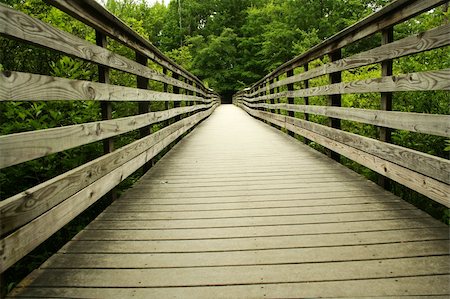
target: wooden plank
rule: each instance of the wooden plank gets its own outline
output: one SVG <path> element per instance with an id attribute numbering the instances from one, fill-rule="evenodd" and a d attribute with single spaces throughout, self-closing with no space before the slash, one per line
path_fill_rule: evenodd
<path id="1" fill-rule="evenodd" d="M 275 190 L 301 189 L 311 187 L 323 190 L 328 186 L 335 188 L 343 187 L 356 188 L 359 186 L 371 188 L 372 186 L 365 183 L 368 181 L 360 180 L 350 180 L 342 178 L 342 179 L 334 181 L 329 181 L 323 180 L 319 182 L 311 182 L 289 183 L 286 184 L 278 182 L 277 184 L 267 184 L 262 186 L 257 184 L 245 185 L 235 186 L 237 185 L 201 186 L 196 186 L 180 188 L 179 186 L 172 186 L 165 184 L 154 186 L 143 186 L 134 190 L 134 194 L 141 193 L 152 193 L 152 197 L 157 198 L 169 193 L 190 193 L 198 195 L 205 194 L 209 192 L 216 192 L 223 191 L 224 195 L 233 191 L 245 193 L 258 190 L 265 191 L 274 190 L 274 194 L 278 192 Z"/>
<path id="2" fill-rule="evenodd" d="M 361 191 L 370 189 L 370 186 L 364 186 L 356 184 L 352 186 L 346 186 L 345 184 L 336 185 L 327 187 L 319 186 L 311 186 L 307 187 L 286 189 L 276 187 L 262 190 L 230 190 L 225 193 L 220 191 L 206 191 L 197 193 L 173 192 L 160 193 L 157 198 L 162 199 L 175 199 L 181 196 L 184 198 L 209 199 L 214 198 L 247 197 L 253 197 L 262 195 L 273 198 L 277 196 L 301 194 L 304 193 L 314 193 L 320 187 L 322 192 L 336 192 L 345 191 L 349 192 L 354 191 Z M 132 194 L 136 198 L 144 198 L 148 195 L 146 191 L 137 191 Z M 439 192 L 440 195 L 442 191 L 437 190 L 433 192 Z M 372 186 L 373 191 L 375 190 Z"/>
<path id="3" fill-rule="evenodd" d="M 95 220 L 89 225 L 89 229 L 140 229 L 163 230 L 169 229 L 214 228 L 243 227 L 257 227 L 261 226 L 266 227 L 284 225 L 300 225 L 329 223 L 333 224 L 347 222 L 372 221 L 410 219 L 418 220 L 424 217 L 430 217 L 426 214 L 418 210 L 409 210 L 403 211 L 398 210 L 394 211 L 388 211 L 364 212 L 332 214 L 322 215 L 299 215 L 279 217 L 233 218 L 218 219 L 164 220 L 152 220 L 130 221 L 124 220 L 120 221 L 116 220 Z"/>
<path id="4" fill-rule="evenodd" d="M 429 177 L 399 165 L 392 162 L 385 160 L 386 156 L 382 158 L 366 152 L 367 148 L 363 150 L 353 147 L 362 140 L 373 144 L 380 141 L 341 131 L 339 136 L 337 132 L 333 132 L 334 138 L 348 136 L 352 136 L 346 142 L 353 140 L 352 146 L 340 142 L 330 138 L 303 128 L 307 124 L 299 119 L 291 119 L 287 116 L 285 121 L 289 119 L 290 123 L 280 121 L 263 114 L 268 112 L 254 111 L 249 111 L 253 114 L 257 114 L 261 118 L 274 122 L 278 125 L 284 127 L 310 139 L 326 147 L 329 147 L 350 159 L 390 178 L 446 206 L 450 206 L 450 200 L 448 197 L 450 190 L 450 185 L 438 181 L 433 178 L 438 176 Z M 450 169 L 446 166 L 448 162 L 444 158 L 442 162 L 438 158 L 434 157 L 435 161 L 442 165 L 437 169 Z M 416 154 L 416 163 L 408 164 L 409 168 L 414 168 L 417 163 L 419 157 L 425 156 L 425 154 L 419 155 Z M 316 124 L 309 123 L 310 127 L 321 128 L 324 132 L 326 127 Z M 383 144 L 382 150 L 386 151 L 388 144 Z M 406 152 L 411 151 L 400 147 L 399 148 Z M 283 116 L 276 116 L 279 118 Z"/>
<path id="5" fill-rule="evenodd" d="M 235 210 L 262 209 L 273 208 L 308 207 L 333 206 L 364 204 L 369 206 L 376 203 L 395 203 L 402 204 L 401 199 L 393 196 L 388 197 L 380 194 L 371 196 L 349 196 L 313 199 L 288 199 L 280 200 L 276 199 L 264 201 L 248 201 L 244 200 L 232 202 L 218 203 L 219 202 L 211 203 L 207 202 L 199 203 L 194 202 L 190 203 L 163 203 L 150 200 L 146 202 L 133 201 L 121 201 L 113 203 L 108 210 L 110 212 L 137 212 L 141 211 L 145 212 L 158 211 L 170 212 L 168 211 L 212 211 Z"/>
<path id="6" fill-rule="evenodd" d="M 203 89 L 204 87 L 201 81 L 192 74 L 163 54 L 160 50 L 147 40 L 139 35 L 126 24 L 95 1 L 86 1 L 81 2 L 75 1 L 53 0 L 44 0 L 48 3 L 65 12 L 93 28 L 106 34 L 111 38 L 117 40 L 128 47 L 141 53 L 165 68 L 190 78 L 194 80 Z"/>
<path id="7" fill-rule="evenodd" d="M 365 261 L 354 261 L 334 263 L 321 263 L 313 264 L 253 266 L 219 267 L 164 269 L 53 269 L 37 270 L 31 286 L 36 287 L 67 287 L 71 286 L 96 287 L 126 287 L 130 288 L 184 286 L 212 286 L 269 283 L 288 283 L 369 279 L 392 277 L 409 277 L 431 275 L 444 275 L 449 274 L 447 264 L 448 256 L 441 256 L 433 257 L 424 257 Z M 429 267 L 430 263 L 433 267 Z"/>
<path id="8" fill-rule="evenodd" d="M 319 183 L 330 182 L 343 182 L 356 181 L 353 179 L 336 177 L 336 174 L 328 177 L 306 178 L 300 178 L 286 179 L 283 177 L 276 179 L 253 180 L 250 178 L 224 182 L 218 181 L 209 182 L 197 181 L 192 182 L 184 181 L 173 182 L 172 180 L 159 180 L 145 181 L 148 186 L 134 185 L 134 189 L 139 188 L 149 191 L 155 191 L 160 192 L 169 191 L 172 189 L 181 188 L 185 190 L 184 188 L 206 188 L 221 188 L 249 186 L 249 183 L 252 182 L 251 186 L 257 186 L 262 187 L 272 185 L 280 186 L 290 188 L 297 186 L 299 184 Z M 357 181 L 363 182 L 365 178 L 361 178 Z"/>
<path id="9" fill-rule="evenodd" d="M 3 272 L 45 240 L 96 201 L 149 160 L 192 127 L 195 123 L 191 125 L 186 125 L 150 147 L 146 147 L 141 153 L 133 158 L 129 157 L 124 164 L 105 174 L 100 178 L 81 190 L 47 211 L 24 226 L 21 227 L 1 240 L 4 250 L 0 253 L 0 257 L 3 261 L 0 267 L 0 272 Z M 17 211 L 12 211 L 16 214 L 8 218 L 22 218 L 22 215 L 31 216 L 24 213 L 17 213 Z M 33 210 L 34 215 L 40 215 L 42 208 L 42 205 Z M 7 202 L 17 206 L 18 200 L 14 202 Z M 23 218 L 19 220 L 23 223 Z M 12 224 L 17 226 L 17 222 Z"/>
<path id="10" fill-rule="evenodd" d="M 403 147 L 378 141 L 370 138 L 347 132 L 329 129 L 322 125 L 304 121 L 299 119 L 289 118 L 283 119 L 283 116 L 277 116 L 267 115 L 267 117 L 277 117 L 278 121 L 283 121 L 291 124 L 319 134 L 337 141 L 351 146 L 381 158 L 397 164 L 448 184 L 448 179 L 450 175 L 450 163 L 448 160 L 423 153 Z"/>
<path id="11" fill-rule="evenodd" d="M 202 91 L 187 84 L 157 72 L 136 62 L 98 46 L 65 32 L 27 15 L 21 12 L 16 11 L 0 3 L 0 34 L 30 43 L 61 52 L 68 55 L 79 58 L 118 70 L 137 75 L 153 80 L 174 85 L 201 93 Z"/>
<path id="12" fill-rule="evenodd" d="M 191 253 L 175 253 L 151 255 L 137 254 L 98 254 L 94 255 L 86 254 L 57 254 L 42 265 L 41 269 L 70 269 L 127 268 L 153 268 L 217 266 L 231 265 L 236 266 L 248 265 L 287 264 L 327 262 L 336 262 L 354 260 L 372 260 L 394 258 L 448 254 L 449 246 L 447 241 L 421 241 L 401 244 L 378 244 L 367 246 L 329 247 L 261 250 L 238 252 L 213 252 Z"/>
<path id="13" fill-rule="evenodd" d="M 87 297 L 127 298 L 196 298 L 200 299 L 219 298 L 227 299 L 232 298 L 298 298 L 298 294 L 302 294 L 302 296 L 314 298 L 319 297 L 327 298 L 340 297 L 353 297 L 364 298 L 371 297 L 416 299 L 447 298 L 450 292 L 447 286 L 450 275 L 425 275 L 418 277 L 408 277 L 386 278 L 351 280 L 344 280 L 323 282 L 285 283 L 268 284 L 263 282 L 249 285 L 236 285 L 212 286 L 153 288 L 95 288 L 61 287 L 17 288 L 9 295 L 14 296 L 41 296 L 47 298 L 53 297 L 62 298 Z"/>
<path id="14" fill-rule="evenodd" d="M 367 79 L 333 84 L 288 92 L 282 92 L 270 95 L 260 96 L 248 101 L 252 102 L 270 99 L 280 97 L 301 97 L 327 95 L 358 93 L 383 92 L 414 91 L 446 90 L 450 90 L 450 69 L 442 69 L 444 70 L 418 72 L 395 76 L 388 76 L 380 78 Z"/>
<path id="15" fill-rule="evenodd" d="M 392 42 L 370 50 L 366 51 L 332 62 L 325 64 L 288 78 L 282 80 L 271 85 L 270 88 L 272 88 L 306 80 L 334 72 L 347 70 L 376 63 L 386 60 L 398 58 L 427 51 L 441 47 L 450 45 L 450 25 L 446 24 L 439 27 Z M 249 93 L 250 96 L 256 95 L 256 93 Z"/>
<path id="16" fill-rule="evenodd" d="M 28 73 L 4 71 L 0 73 L 0 101 L 46 101 L 75 100 L 112 101 L 180 101 L 191 100 L 209 103 L 211 100 L 196 96 L 176 95 L 167 93 L 106 84 L 80 80 L 76 80 L 33 74 Z"/>
<path id="17" fill-rule="evenodd" d="M 165 128 L 143 139 L 134 142 L 117 150 L 110 154 L 101 157 L 45 182 L 40 184 L 0 202 L 0 215 L 2 219 L 2 235 L 24 224 L 38 216 L 81 190 L 125 163 L 133 157 L 137 156 L 148 149 L 153 147 L 160 141 L 187 127 L 191 127 L 204 118 L 211 114 L 215 107 L 214 106 L 207 111 L 198 113 L 171 126 Z"/>
<path id="18" fill-rule="evenodd" d="M 377 204 L 373 204 L 360 204 L 348 205 L 328 206 L 306 207 L 275 207 L 268 209 L 242 209 L 230 210 L 208 211 L 132 211 L 128 212 L 124 211 L 114 212 L 106 211 L 97 219 L 131 220 L 135 219 L 136 221 L 143 220 L 159 220 L 182 219 L 208 219 L 231 218 L 258 217 L 269 217 L 278 216 L 280 217 L 292 215 L 312 215 L 361 212 L 370 211 L 381 211 L 408 210 L 413 208 L 407 205 L 402 205 L 398 203 L 383 203 Z"/>
<path id="19" fill-rule="evenodd" d="M 368 109 L 337 107 L 320 106 L 312 105 L 298 105 L 276 104 L 272 107 L 292 112 L 294 111 L 321 115 L 354 121 L 386 127 L 414 132 L 441 136 L 450 138 L 450 115 L 431 114 L 408 112 L 374 110 Z M 246 103 L 245 105 L 252 108 L 265 107 L 269 104 L 262 103 L 257 104 L 251 103 Z"/>
<path id="20" fill-rule="evenodd" d="M 41 130 L 0 136 L 0 168 L 4 168 L 10 166 L 58 152 L 90 143 L 126 133 L 173 117 L 185 113 L 210 108 L 213 104 L 177 108 L 116 119 L 95 122 Z"/>
<path id="21" fill-rule="evenodd" d="M 252 87 L 257 85 L 261 82 L 268 79 L 300 66 L 304 64 L 327 54 L 337 49 L 342 48 L 359 40 L 380 31 L 385 28 L 389 27 L 407 20 L 417 15 L 447 2 L 447 0 L 430 0 L 426 1 L 414 0 L 404 0 L 400 1 L 394 1 L 384 7 L 380 10 L 370 15 L 356 23 L 346 28 L 300 55 L 283 64 L 254 84 Z"/>
<path id="22" fill-rule="evenodd" d="M 144 194 L 135 194 L 133 193 L 122 196 L 118 201 L 128 202 L 130 198 L 137 204 L 147 203 L 158 204 L 219 204 L 243 202 L 263 202 L 286 201 L 306 201 L 318 199 L 343 198 L 366 196 L 375 196 L 380 195 L 379 191 L 374 188 L 367 190 L 349 188 L 348 190 L 317 190 L 311 189 L 301 193 L 296 193 L 278 194 L 275 196 L 272 194 L 250 194 L 243 196 L 223 196 L 219 197 L 203 196 L 192 196 L 188 197 L 184 194 L 182 198 L 178 197 L 167 198 L 157 198 L 153 197 L 150 202 L 148 195 Z M 381 195 L 389 196 L 392 194 L 387 193 Z"/>
<path id="23" fill-rule="evenodd" d="M 165 240 L 214 239 L 239 238 L 267 237 L 280 236 L 290 236 L 324 234 L 330 235 L 344 233 L 356 233 L 376 231 L 391 231 L 408 229 L 431 228 L 442 228 L 444 225 L 433 219 L 420 219 L 416 221 L 409 219 L 402 219 L 398 220 L 365 221 L 357 222 L 298 225 L 290 225 L 247 227 L 212 228 L 194 229 L 152 230 L 112 229 L 92 230 L 88 228 L 76 236 L 73 240 L 80 241 L 107 241 L 111 240 L 120 241 L 130 241 L 134 240 L 149 241 Z M 446 248 L 448 252 L 449 245 L 447 240 Z"/>

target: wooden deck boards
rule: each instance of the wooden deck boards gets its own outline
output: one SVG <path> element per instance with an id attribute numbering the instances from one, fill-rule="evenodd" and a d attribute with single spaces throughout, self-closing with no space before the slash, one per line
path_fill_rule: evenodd
<path id="1" fill-rule="evenodd" d="M 222 105 L 210 117 L 175 147 L 129 190 L 56 254 L 25 279 L 10 295 L 19 297 L 70 298 L 259 298 L 338 297 L 446 298 L 450 295 L 449 242 L 448 227 L 337 163 L 286 135 L 250 117 L 234 106 Z"/>

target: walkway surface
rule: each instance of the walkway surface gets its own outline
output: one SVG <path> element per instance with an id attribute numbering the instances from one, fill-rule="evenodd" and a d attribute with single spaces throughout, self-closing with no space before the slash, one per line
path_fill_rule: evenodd
<path id="1" fill-rule="evenodd" d="M 63 248 L 21 283 L 11 295 L 37 297 L 118 298 L 230 298 L 369 297 L 390 297 L 429 295 L 446 299 L 450 293 L 448 227 L 337 163 L 288 136 L 252 118 L 238 108 L 230 105 L 222 105 L 152 168 L 146 175 Z"/>

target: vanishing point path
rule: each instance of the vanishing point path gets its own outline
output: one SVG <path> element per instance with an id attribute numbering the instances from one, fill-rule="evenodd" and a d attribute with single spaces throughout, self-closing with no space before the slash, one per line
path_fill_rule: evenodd
<path id="1" fill-rule="evenodd" d="M 399 297 L 425 294 L 443 298 L 450 293 L 448 227 L 345 167 L 281 132 L 251 117 L 235 106 L 222 105 L 166 155 L 138 182 L 63 248 L 26 279 L 9 295 L 18 297 L 169 298 L 266 298 L 363 296 L 370 297 Z"/>

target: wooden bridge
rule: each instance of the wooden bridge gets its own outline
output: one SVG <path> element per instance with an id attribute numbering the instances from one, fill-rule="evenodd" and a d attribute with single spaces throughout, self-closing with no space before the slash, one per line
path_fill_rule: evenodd
<path id="1" fill-rule="evenodd" d="M 392 93 L 406 91 L 450 90 L 450 70 L 442 69 L 392 76 L 392 60 L 450 45 L 450 25 L 443 26 L 393 42 L 393 26 L 432 9 L 446 1 L 396 1 L 278 68 L 250 87 L 236 94 L 231 105 L 220 105 L 218 95 L 204 86 L 200 80 L 173 62 L 94 1 L 46 1 L 93 27 L 97 33 L 97 45 L 68 34 L 38 20 L 0 4 L 0 34 L 98 64 L 99 82 L 82 81 L 7 70 L 0 75 L 0 101 L 25 101 L 80 100 L 101 102 L 103 117 L 101 121 L 0 136 L 0 167 L 4 168 L 104 139 L 104 155 L 0 202 L 1 231 L 0 250 L 0 271 L 4 272 L 134 172 L 142 167 L 147 171 L 144 176 L 55 254 L 14 288 L 7 296 L 14 298 L 278 298 L 320 297 L 446 298 L 450 295 L 449 227 L 382 188 L 393 180 L 445 206 L 449 206 L 449 160 L 390 143 L 390 131 L 396 129 L 450 138 L 450 116 L 444 115 L 391 111 Z M 365 110 L 341 106 L 341 94 L 381 92 L 382 110 Z M 341 82 L 341 71 L 377 63 L 382 64 L 382 77 L 363 81 Z M 381 31 L 384 40 L 381 46 L 347 57 L 341 57 L 341 48 Z M 380 135 L 377 140 L 341 130 L 340 119 L 361 122 L 379 127 Z M 380 185 L 373 183 L 339 163 L 340 154 L 379 173 Z M 139 115 L 112 119 L 112 101 L 133 101 L 139 103 Z M 109 68 L 136 75 L 138 88 L 111 85 L 108 79 Z M 136 51 L 136 62 L 106 49 L 106 34 Z M 140 139 L 114 150 L 112 137 L 140 129 Z M 186 133 L 184 137 L 151 168 L 148 162 Z M 307 105 L 310 96 L 328 96 L 329 106 Z M 310 88 L 308 80 L 324 75 L 329 76 L 329 84 Z M 309 62 L 326 55 L 332 59 L 328 64 L 309 69 Z M 311 114 L 326 116 L 330 120 L 328 126 L 308 119 Z M 148 111 L 148 102 L 164 101 L 165 110 Z M 309 146 L 311 142 L 326 147 L 327 156 Z M 161 91 L 149 90 L 149 80 L 161 83 Z M 149 125 L 159 124 L 163 129 L 151 132 Z"/>

